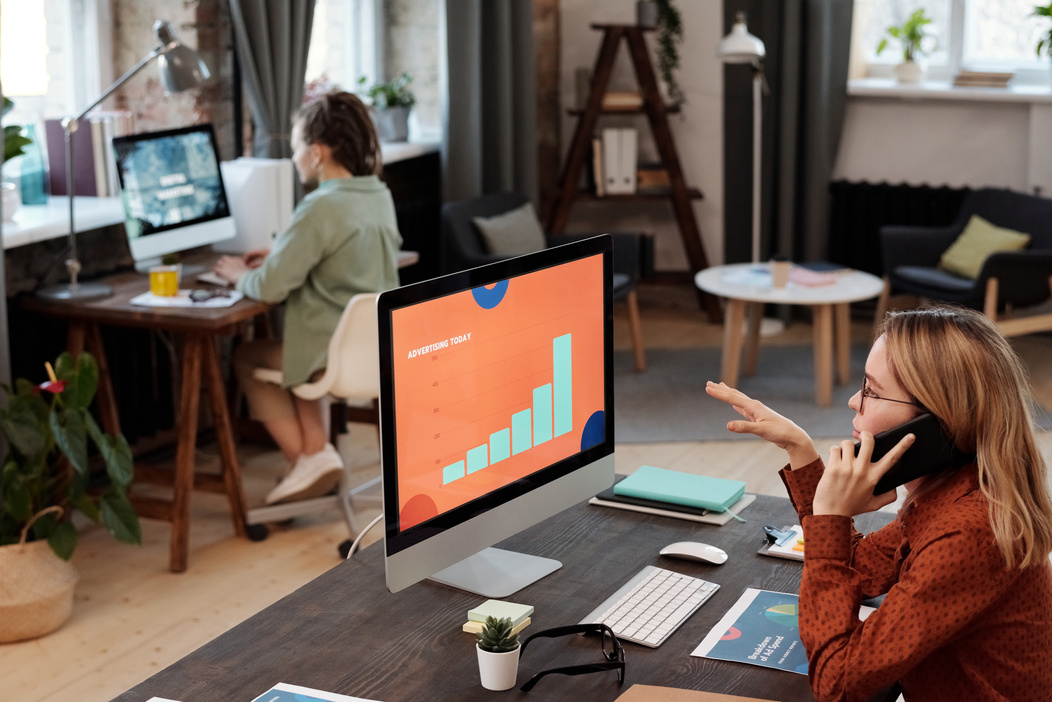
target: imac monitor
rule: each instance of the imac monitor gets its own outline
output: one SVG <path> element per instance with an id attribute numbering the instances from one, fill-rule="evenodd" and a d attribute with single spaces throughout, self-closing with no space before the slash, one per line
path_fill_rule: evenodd
<path id="1" fill-rule="evenodd" d="M 184 128 L 117 137 L 112 140 L 125 214 L 125 221 L 129 247 L 138 269 L 144 270 L 158 262 L 163 255 L 226 240 L 237 235 L 223 184 L 212 124 L 204 124 Z"/>
<path id="2" fill-rule="evenodd" d="M 378 298 L 381 393 L 381 439 L 387 588 L 394 593 L 426 577 L 492 598 L 505 597 L 561 566 L 557 560 L 489 547 L 611 486 L 614 476 L 612 341 L 611 238 L 599 236 L 384 292 Z"/>

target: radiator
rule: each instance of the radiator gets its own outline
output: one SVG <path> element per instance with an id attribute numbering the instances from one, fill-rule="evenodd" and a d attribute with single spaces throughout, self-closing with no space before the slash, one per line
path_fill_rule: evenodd
<path id="1" fill-rule="evenodd" d="M 879 238 L 879 228 L 885 225 L 945 226 L 953 222 L 969 189 L 881 183 L 835 181 L 830 184 L 830 212 L 829 243 L 830 259 L 835 262 L 880 276 L 884 273 Z"/>

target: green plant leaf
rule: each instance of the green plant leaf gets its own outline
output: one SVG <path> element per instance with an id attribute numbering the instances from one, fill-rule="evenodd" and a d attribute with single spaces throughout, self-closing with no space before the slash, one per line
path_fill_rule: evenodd
<path id="1" fill-rule="evenodd" d="M 125 543 L 141 544 L 141 527 L 138 517 L 126 495 L 121 491 L 111 488 L 103 493 L 100 500 L 102 522 L 112 536 Z"/>
<path id="2" fill-rule="evenodd" d="M 90 406 L 97 390 L 99 375 L 97 362 L 91 354 L 86 352 L 80 353 L 75 360 L 68 352 L 63 352 L 56 361 L 55 368 L 56 377 L 67 382 L 66 387 L 62 394 L 63 400 L 68 407 L 86 408 Z"/>
<path id="3" fill-rule="evenodd" d="M 73 553 L 77 544 L 77 531 L 69 520 L 61 520 L 47 538 L 48 543 L 55 554 L 64 560 L 69 560 Z"/>
<path id="4" fill-rule="evenodd" d="M 21 134 L 22 127 L 15 125 L 8 125 L 3 128 L 4 136 L 4 161 L 11 159 L 24 154 L 24 147 L 30 145 L 33 141 Z"/>
<path id="5" fill-rule="evenodd" d="M 2 478 L 3 510 L 12 516 L 17 522 L 24 523 L 33 515 L 32 502 L 32 492 L 21 466 L 16 461 L 9 461 L 4 465 Z"/>
<path id="6" fill-rule="evenodd" d="M 94 522 L 99 522 L 101 517 L 98 505 L 88 495 L 84 494 L 76 498 L 73 503 L 75 507 L 91 520 Z"/>
<path id="7" fill-rule="evenodd" d="M 88 432 L 103 458 L 108 475 L 112 483 L 123 489 L 127 487 L 132 481 L 134 472 L 134 464 L 131 450 L 124 436 L 119 434 L 116 438 L 102 432 L 92 415 L 85 413 L 85 421 Z"/>
<path id="8" fill-rule="evenodd" d="M 50 427 L 55 439 L 56 444 L 62 453 L 70 462 L 78 474 L 82 476 L 87 476 L 89 472 L 87 441 L 86 410 L 81 408 L 74 408 L 61 413 L 51 413 L 50 418 Z"/>
<path id="9" fill-rule="evenodd" d="M 10 401 L 6 412 L 0 415 L 0 431 L 15 450 L 20 454 L 30 460 L 43 456 L 47 448 L 47 442 L 43 428 L 41 418 L 29 402 L 20 396 L 13 396 Z"/>

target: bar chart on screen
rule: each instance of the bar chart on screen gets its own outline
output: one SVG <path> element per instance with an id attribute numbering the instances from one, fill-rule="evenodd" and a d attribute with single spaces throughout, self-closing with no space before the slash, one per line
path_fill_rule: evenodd
<path id="1" fill-rule="evenodd" d="M 394 338 L 395 347 L 406 351 L 395 364 L 395 410 L 398 416 L 399 496 L 403 528 L 458 506 L 582 450 L 590 440 L 589 420 L 603 411 L 603 368 L 591 368 L 575 359 L 593 358 L 602 345 L 602 317 L 578 318 L 571 311 L 551 316 L 551 306 L 533 304 L 541 296 L 596 295 L 595 276 L 603 273 L 597 262 L 581 261 L 582 275 L 558 284 L 543 271 L 444 298 L 440 309 L 431 304 L 426 314 L 400 325 L 403 338 Z M 413 307 L 395 311 L 394 315 L 415 315 Z M 459 328 L 447 329 L 450 319 L 458 320 Z"/>

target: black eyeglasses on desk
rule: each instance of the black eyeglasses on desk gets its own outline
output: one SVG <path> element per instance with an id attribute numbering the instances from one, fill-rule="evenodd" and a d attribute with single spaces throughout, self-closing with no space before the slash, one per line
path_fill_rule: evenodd
<path id="1" fill-rule="evenodd" d="M 588 623 L 547 629 L 532 634 L 521 645 L 520 656 L 524 653 L 528 643 L 537 638 L 552 638 L 572 634 L 601 634 L 601 648 L 605 661 L 599 663 L 578 665 L 549 669 L 536 674 L 520 687 L 520 691 L 530 691 L 542 677 L 551 674 L 577 675 L 617 669 L 619 684 L 623 684 L 625 676 L 625 654 L 621 644 L 610 627 L 600 623 Z"/>

